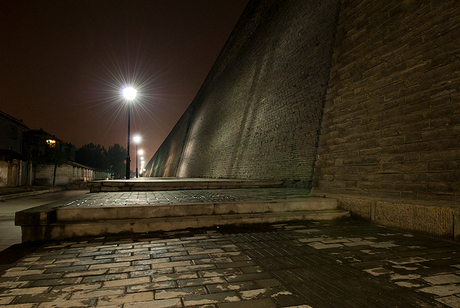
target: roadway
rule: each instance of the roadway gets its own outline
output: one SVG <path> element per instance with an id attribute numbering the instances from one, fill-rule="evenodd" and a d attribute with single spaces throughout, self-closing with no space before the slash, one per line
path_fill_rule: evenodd
<path id="1" fill-rule="evenodd" d="M 57 201 L 82 194 L 89 193 L 88 189 L 84 190 L 74 190 L 62 191 L 51 193 L 5 200 L 0 200 L 0 251 L 2 251 L 13 245 L 21 243 L 21 227 L 14 224 L 15 216 L 15 212 L 21 211 L 30 208 Z"/>

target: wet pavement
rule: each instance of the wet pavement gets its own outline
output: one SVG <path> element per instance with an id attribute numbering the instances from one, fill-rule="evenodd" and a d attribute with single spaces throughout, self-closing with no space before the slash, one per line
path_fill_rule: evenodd
<path id="1" fill-rule="evenodd" d="M 313 307 L 460 307 L 460 245 L 454 242 L 376 226 L 365 222 L 347 220 L 333 223 L 305 222 L 226 228 L 218 228 L 145 234 L 123 237 L 105 237 L 44 243 L 37 251 L 29 252 L 11 264 L 3 265 L 3 271 L 0 275 L 0 307 L 111 307 L 126 308 L 155 307 L 212 307 L 216 308 Z"/>

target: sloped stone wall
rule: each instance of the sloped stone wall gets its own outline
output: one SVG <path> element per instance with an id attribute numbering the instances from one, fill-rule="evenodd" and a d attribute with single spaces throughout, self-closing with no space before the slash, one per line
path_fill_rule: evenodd
<path id="1" fill-rule="evenodd" d="M 285 180 L 287 185 L 311 186 L 321 120 L 329 75 L 330 65 L 340 0 L 289 0 L 285 1 L 265 0 L 250 2 L 198 94 L 187 112 L 192 118 L 183 117 L 147 166 L 149 176 L 165 176 Z"/>

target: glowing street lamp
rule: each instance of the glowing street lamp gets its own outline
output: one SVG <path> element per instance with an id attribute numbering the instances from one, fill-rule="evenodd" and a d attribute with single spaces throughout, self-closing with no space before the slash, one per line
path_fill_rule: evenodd
<path id="1" fill-rule="evenodd" d="M 140 157 L 141 165 L 141 173 L 143 173 L 145 171 L 144 166 L 145 163 L 144 158 L 143 156 Z M 143 155 L 144 153 L 144 151 L 142 150 L 138 151 L 141 152 L 138 154 Z"/>
<path id="2" fill-rule="evenodd" d="M 141 168 L 141 172 L 139 173 L 142 173 L 143 163 L 144 157 L 141 156 L 140 159 Z M 144 150 L 139 150 L 138 153 L 139 155 L 143 155 L 144 154 Z"/>
<path id="3" fill-rule="evenodd" d="M 130 105 L 131 105 L 129 101 L 134 100 L 137 94 L 137 90 L 136 90 L 130 86 L 125 86 L 123 87 L 122 88 L 122 94 L 124 98 L 128 101 L 128 133 L 127 148 L 126 169 L 126 179 L 130 179 L 130 148 L 129 150 L 130 142 Z"/>
<path id="4" fill-rule="evenodd" d="M 137 135 L 133 138 L 136 145 L 136 178 L 140 177 L 139 176 L 138 167 L 138 144 L 140 143 L 141 139 L 142 138 L 138 135 Z"/>

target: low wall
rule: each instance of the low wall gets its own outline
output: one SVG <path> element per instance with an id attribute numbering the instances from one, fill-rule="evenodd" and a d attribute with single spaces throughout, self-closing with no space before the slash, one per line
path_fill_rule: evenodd
<path id="1" fill-rule="evenodd" d="M 453 203 L 441 201 L 430 201 L 389 198 L 358 196 L 328 193 L 315 190 L 314 195 L 318 197 L 324 197 L 336 199 L 339 207 L 341 209 L 350 211 L 352 217 L 369 221 L 382 226 L 403 230 L 437 236 L 451 240 L 460 241 L 460 208 Z"/>
<path id="2" fill-rule="evenodd" d="M 0 161 L 0 187 L 6 187 L 8 183 L 8 167 L 9 163 L 4 161 Z"/>
<path id="3" fill-rule="evenodd" d="M 101 180 L 110 177 L 110 173 L 96 170 L 90 168 L 85 166 L 69 162 L 69 163 L 61 165 L 56 167 L 56 178 L 54 178 L 54 165 L 39 165 L 35 167 L 35 172 L 34 183 L 37 185 L 53 185 L 53 179 L 54 179 L 54 185 L 58 186 L 70 184 L 78 182 L 85 182 L 95 180 Z"/>

